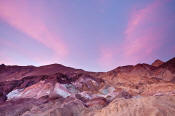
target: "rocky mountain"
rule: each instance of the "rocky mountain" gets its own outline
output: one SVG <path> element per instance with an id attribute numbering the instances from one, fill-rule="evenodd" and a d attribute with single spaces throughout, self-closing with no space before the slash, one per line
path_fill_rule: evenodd
<path id="1" fill-rule="evenodd" d="M 164 63 L 164 62 L 158 59 L 156 60 L 152 63 L 152 66 L 158 67 Z"/>
<path id="2" fill-rule="evenodd" d="M 118 67 L 117 68 L 107 72 L 89 72 L 79 69 L 64 66 L 60 64 L 54 64 L 37 67 L 33 66 L 8 66 L 4 64 L 0 65 L 0 116 L 174 116 L 175 112 L 175 58 L 173 58 L 168 61 L 164 62 L 157 60 L 151 65 L 147 64 L 141 64 Z"/>

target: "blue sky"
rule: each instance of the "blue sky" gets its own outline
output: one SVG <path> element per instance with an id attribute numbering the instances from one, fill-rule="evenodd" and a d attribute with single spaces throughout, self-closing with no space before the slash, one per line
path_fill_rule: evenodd
<path id="1" fill-rule="evenodd" d="M 42 65 L 55 63 L 59 63 L 67 66 L 71 66 L 77 68 L 81 68 L 90 71 L 107 71 L 117 67 L 117 66 L 134 64 L 146 62 L 147 63 L 151 63 L 158 58 L 165 61 L 173 57 L 175 53 L 175 36 L 174 32 L 175 28 L 175 1 L 173 0 L 117 0 L 72 0 L 74 1 L 66 0 L 24 0 L 0 0 L 0 63 L 8 64 L 27 65 Z"/>

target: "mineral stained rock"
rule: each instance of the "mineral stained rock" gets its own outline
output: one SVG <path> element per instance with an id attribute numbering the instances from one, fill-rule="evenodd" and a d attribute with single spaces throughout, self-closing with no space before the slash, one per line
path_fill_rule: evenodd
<path id="1" fill-rule="evenodd" d="M 106 72 L 88 72 L 81 69 L 77 69 L 69 67 L 64 66 L 60 64 L 54 64 L 37 67 L 33 66 L 9 66 L 4 64 L 0 65 L 0 116 L 174 116 L 175 114 L 175 58 L 173 58 L 168 61 L 164 62 L 157 60 L 151 65 L 147 64 L 140 64 L 118 67 L 110 71 Z"/>

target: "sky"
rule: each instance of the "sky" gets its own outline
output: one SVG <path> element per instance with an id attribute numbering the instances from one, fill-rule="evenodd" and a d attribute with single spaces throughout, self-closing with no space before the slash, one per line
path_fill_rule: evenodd
<path id="1" fill-rule="evenodd" d="M 33 65 L 37 66 L 57 63 L 72 67 L 79 68 L 89 71 L 109 71 L 119 66 L 128 65 L 134 65 L 138 63 L 146 63 L 151 64 L 154 60 L 159 59 L 165 61 L 175 57 L 175 0 L 0 0 L 0 64 L 15 65 Z"/>

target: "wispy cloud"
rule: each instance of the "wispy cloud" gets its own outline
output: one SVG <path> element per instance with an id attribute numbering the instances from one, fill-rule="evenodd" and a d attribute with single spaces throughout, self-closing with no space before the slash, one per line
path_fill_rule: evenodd
<path id="1" fill-rule="evenodd" d="M 138 10 L 134 10 L 131 14 L 128 24 L 128 25 L 124 33 L 125 37 L 124 44 L 123 43 L 124 51 L 124 56 L 126 57 L 130 57 L 131 60 L 135 62 L 139 59 L 142 58 L 149 56 L 151 56 L 156 50 L 156 49 L 160 47 L 163 37 L 162 39 L 162 34 L 164 34 L 164 28 L 162 24 L 156 24 L 162 19 L 158 19 L 160 18 L 158 15 L 161 8 L 164 4 L 164 1 L 162 0 L 156 0 L 151 4 L 142 9 Z"/>
<path id="2" fill-rule="evenodd" d="M 32 13 L 27 9 L 27 1 L 20 1 L 20 3 L 16 2 L 9 1 L 4 1 L 0 3 L 0 19 L 3 20 L 10 25 L 15 28 L 22 32 L 31 38 L 39 42 L 45 46 L 46 47 L 50 49 L 55 53 L 59 60 L 60 57 L 65 57 L 68 53 L 68 49 L 66 45 L 60 37 L 53 32 L 50 32 L 49 29 L 45 23 L 42 19 L 42 17 L 34 17 Z"/>
<path id="3" fill-rule="evenodd" d="M 156 0 L 149 4 L 143 8 L 139 9 L 135 9 L 129 13 L 128 25 L 127 26 L 123 33 L 124 39 L 123 37 L 123 42 L 120 43 L 120 45 L 114 45 L 108 46 L 108 51 L 105 51 L 105 50 L 104 46 L 102 50 L 100 47 L 101 54 L 99 60 L 101 65 L 102 63 L 104 67 L 108 66 L 109 67 L 113 66 L 114 63 L 119 65 L 134 64 L 138 63 L 141 61 L 146 61 L 151 58 L 157 55 L 157 52 L 165 42 L 168 39 L 164 37 L 167 35 L 168 29 L 171 25 L 171 21 L 175 20 L 174 16 L 170 16 L 174 14 L 169 13 L 171 14 L 165 17 L 166 13 L 167 12 L 162 12 L 166 7 L 166 5 L 171 1 L 163 0 Z M 115 60 L 111 60 L 111 59 L 115 59 Z M 121 63 L 116 63 L 119 62 Z"/>

